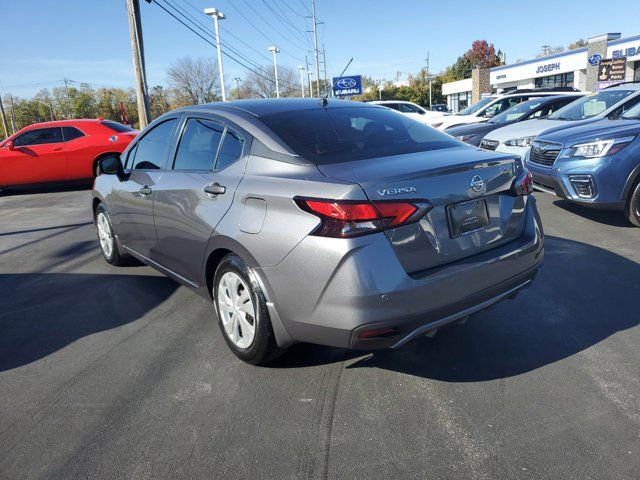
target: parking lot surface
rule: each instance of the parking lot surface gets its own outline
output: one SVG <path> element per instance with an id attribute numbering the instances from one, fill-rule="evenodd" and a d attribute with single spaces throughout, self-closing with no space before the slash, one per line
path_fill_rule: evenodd
<path id="1" fill-rule="evenodd" d="M 385 479 L 389 478 L 558 479 L 637 479 L 640 468 L 640 229 L 629 226 L 621 214 L 586 210 L 544 194 L 536 194 L 546 232 L 546 261 L 533 286 L 514 299 L 441 331 L 433 338 L 421 338 L 398 350 L 364 353 L 300 344 L 267 368 L 245 365 L 231 354 L 218 330 L 211 303 L 145 266 L 112 268 L 101 257 L 89 209 L 89 190 L 74 190 L 5 195 L 0 200 L 0 478 L 100 478 Z"/>

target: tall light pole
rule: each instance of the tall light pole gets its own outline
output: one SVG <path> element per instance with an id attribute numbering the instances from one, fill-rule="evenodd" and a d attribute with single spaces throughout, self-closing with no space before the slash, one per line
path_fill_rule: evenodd
<path id="1" fill-rule="evenodd" d="M 2 96 L 0 92 L 0 114 L 4 131 L 5 137 L 9 137 L 10 136 L 6 120 L 4 108 L 2 101 Z"/>
<path id="2" fill-rule="evenodd" d="M 215 8 L 207 8 L 203 10 L 205 14 L 212 17 L 214 21 L 215 29 L 215 34 L 217 51 L 218 61 L 218 65 L 220 76 L 221 88 L 222 100 L 226 102 L 226 96 L 224 79 L 222 57 L 220 40 L 219 27 L 219 20 L 222 20 L 226 18 L 224 14 Z"/>
<path id="3" fill-rule="evenodd" d="M 305 97 L 304 78 L 304 73 L 305 67 L 300 65 L 296 67 L 300 70 L 301 86 L 301 95 L 303 99 Z"/>
<path id="4" fill-rule="evenodd" d="M 233 79 L 236 83 L 236 94 L 238 100 L 240 97 L 240 90 L 239 83 L 241 79 L 238 77 L 234 77 L 234 79 Z"/>
<path id="5" fill-rule="evenodd" d="M 274 66 L 275 76 L 276 98 L 280 98 L 279 91 L 278 72 L 276 54 L 280 52 L 280 51 L 276 46 L 272 46 L 268 48 L 268 52 L 269 51 L 273 53 Z"/>

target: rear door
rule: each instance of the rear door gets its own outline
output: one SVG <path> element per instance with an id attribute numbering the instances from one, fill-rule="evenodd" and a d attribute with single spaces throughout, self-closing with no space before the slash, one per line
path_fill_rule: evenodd
<path id="1" fill-rule="evenodd" d="M 246 133 L 218 118 L 187 116 L 183 124 L 177 150 L 169 168 L 154 188 L 155 201 L 154 216 L 159 244 L 159 263 L 193 283 L 198 283 L 207 244 L 216 226 L 231 206 L 235 191 L 243 175 L 246 162 L 242 161 L 249 137 Z"/>
<path id="2" fill-rule="evenodd" d="M 34 129 L 24 132 L 13 140 L 14 150 L 6 149 L 3 153 L 0 165 L 0 183 L 7 185 L 15 185 L 36 184 L 48 182 L 63 181 L 68 180 L 65 147 L 61 127 L 47 127 Z"/>
<path id="3" fill-rule="evenodd" d="M 130 249 L 147 258 L 157 261 L 158 253 L 157 235 L 153 219 L 153 206 L 156 187 L 164 172 L 169 156 L 175 145 L 175 134 L 179 121 L 179 117 L 173 117 L 165 120 L 146 131 L 142 135 L 128 152 L 125 161 L 125 168 L 128 173 L 128 178 L 118 184 L 111 196 L 111 216 L 115 231 L 123 244 Z"/>

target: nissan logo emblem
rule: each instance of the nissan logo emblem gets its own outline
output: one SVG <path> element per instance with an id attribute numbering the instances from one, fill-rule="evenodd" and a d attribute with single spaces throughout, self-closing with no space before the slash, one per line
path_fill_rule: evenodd
<path id="1" fill-rule="evenodd" d="M 484 180 L 478 175 L 476 175 L 472 177 L 470 184 L 471 188 L 476 192 L 480 192 L 483 190 L 484 184 Z"/>

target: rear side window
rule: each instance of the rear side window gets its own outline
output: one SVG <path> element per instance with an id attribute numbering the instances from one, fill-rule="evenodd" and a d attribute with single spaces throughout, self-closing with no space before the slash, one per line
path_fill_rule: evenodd
<path id="1" fill-rule="evenodd" d="M 556 120 L 580 120 L 592 117 L 600 114 L 612 107 L 619 102 L 624 100 L 628 96 L 634 92 L 631 90 L 608 90 L 604 89 L 597 93 L 585 96 L 573 102 L 549 116 L 549 119 Z"/>
<path id="2" fill-rule="evenodd" d="M 224 126 L 218 123 L 209 120 L 197 119 L 192 118 L 188 120 L 177 151 L 174 163 L 174 170 L 193 170 L 210 171 L 213 169 L 214 163 L 221 139 L 224 132 Z"/>
<path id="3" fill-rule="evenodd" d="M 242 154 L 244 141 L 240 135 L 233 130 L 227 129 L 225 136 L 218 155 L 215 167 L 216 170 L 223 169 L 240 158 Z"/>
<path id="4" fill-rule="evenodd" d="M 31 130 L 20 135 L 13 140 L 13 145 L 17 147 L 22 146 L 59 143 L 63 142 L 62 132 L 60 127 L 53 127 L 49 128 L 43 128 Z"/>
<path id="5" fill-rule="evenodd" d="M 262 121 L 300 156 L 317 164 L 324 164 L 344 162 L 455 147 L 462 144 L 450 136 L 413 119 L 385 108 L 371 107 L 340 107 L 336 108 L 317 108 L 306 110 L 284 112 L 262 117 Z"/>
<path id="6" fill-rule="evenodd" d="M 104 126 L 116 132 L 121 133 L 135 131 L 134 129 L 130 127 L 114 121 L 106 120 L 100 122 L 100 125 Z"/>
<path id="7" fill-rule="evenodd" d="M 63 137 L 65 142 L 71 141 L 77 138 L 83 137 L 84 135 L 85 134 L 78 129 L 74 127 L 62 127 Z"/>
<path id="8" fill-rule="evenodd" d="M 135 150 L 132 151 L 128 158 L 127 164 L 134 170 L 154 170 L 161 169 L 163 165 L 171 145 L 170 141 L 177 121 L 174 117 L 156 126 L 148 132 L 136 143 Z"/>

